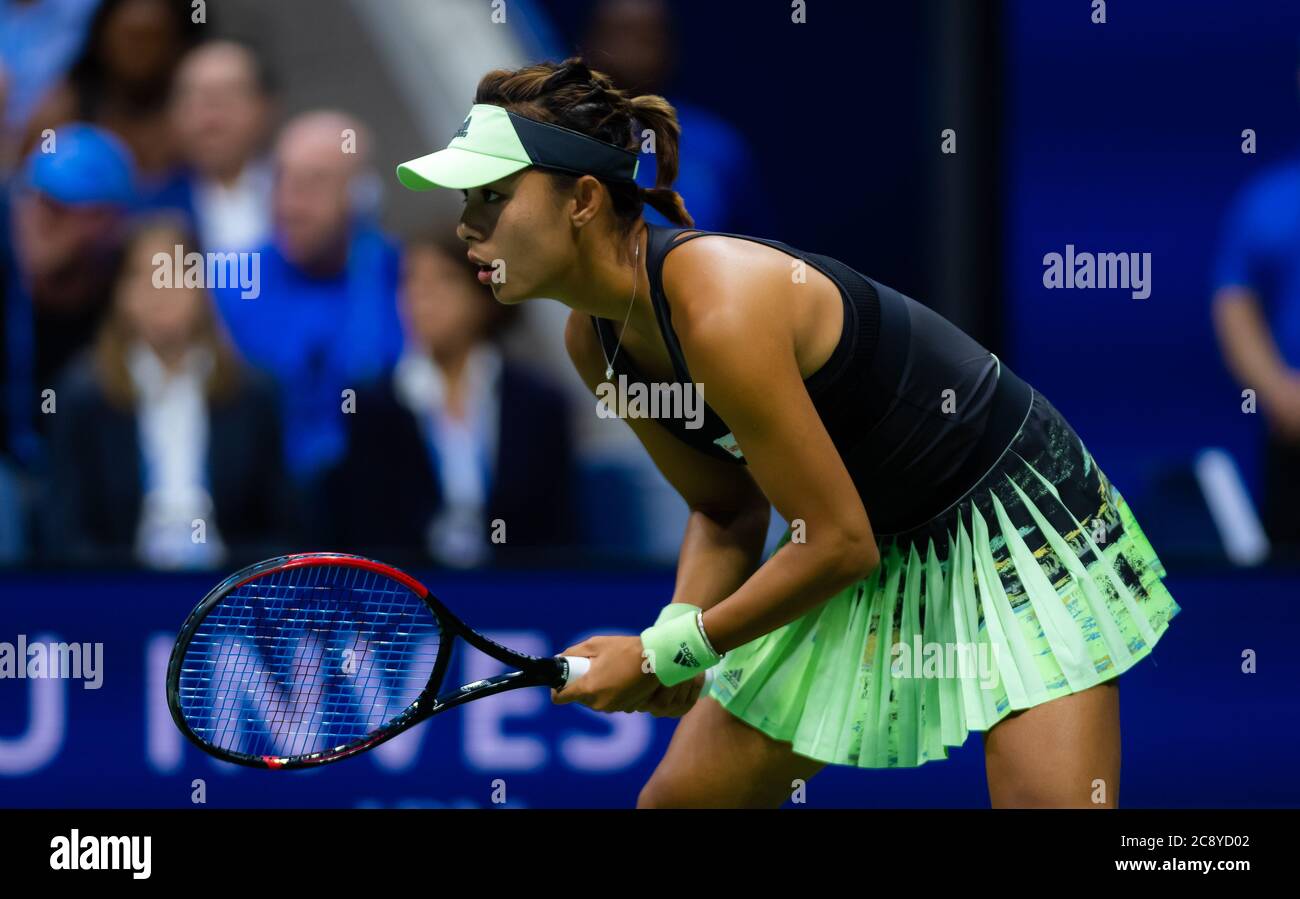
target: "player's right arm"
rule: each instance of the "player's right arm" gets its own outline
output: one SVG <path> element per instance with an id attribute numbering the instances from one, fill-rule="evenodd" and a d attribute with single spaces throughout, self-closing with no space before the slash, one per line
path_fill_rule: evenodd
<path id="1" fill-rule="evenodd" d="M 759 566 L 771 513 L 770 503 L 743 466 L 710 457 L 681 442 L 655 420 L 648 418 L 627 418 L 627 422 L 665 478 L 685 500 L 690 512 L 679 556 L 673 601 L 688 603 L 707 609 L 735 592 Z M 589 315 L 571 311 L 565 333 L 566 347 L 577 371 L 594 394 L 599 384 L 603 383 L 606 364 Z"/>

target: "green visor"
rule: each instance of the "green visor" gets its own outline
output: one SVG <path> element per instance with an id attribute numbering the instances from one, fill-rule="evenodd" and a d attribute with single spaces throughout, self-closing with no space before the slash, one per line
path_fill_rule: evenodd
<path id="1" fill-rule="evenodd" d="M 637 154 L 564 127 L 527 118 L 495 105 L 475 104 L 446 148 L 401 164 L 397 168 L 398 179 L 406 187 L 413 190 L 428 190 L 433 188 L 468 189 L 490 183 L 529 166 L 535 166 L 576 175 L 589 174 L 606 180 L 634 183 L 639 164 Z"/>

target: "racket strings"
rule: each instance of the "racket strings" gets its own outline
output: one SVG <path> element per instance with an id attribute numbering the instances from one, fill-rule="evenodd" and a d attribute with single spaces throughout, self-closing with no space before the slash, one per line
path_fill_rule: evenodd
<path id="1" fill-rule="evenodd" d="M 180 686 L 182 712 L 198 737 L 223 751 L 254 756 L 295 757 L 331 751 L 364 740 L 399 716 L 422 694 L 437 661 L 441 645 L 441 625 L 425 603 L 402 584 L 366 569 L 333 565 L 312 565 L 272 571 L 234 589 L 212 609 L 197 628 L 182 663 Z"/>

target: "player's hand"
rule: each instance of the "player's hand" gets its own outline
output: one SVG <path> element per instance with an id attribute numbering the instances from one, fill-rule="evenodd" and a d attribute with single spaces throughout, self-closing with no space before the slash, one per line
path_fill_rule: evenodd
<path id="1" fill-rule="evenodd" d="M 658 717 L 680 717 L 690 710 L 699 699 L 705 683 L 705 675 L 701 674 L 689 680 L 671 687 L 666 687 L 660 684 L 655 692 L 639 710 L 648 712 Z"/>
<path id="2" fill-rule="evenodd" d="M 552 699 L 557 705 L 576 701 L 600 712 L 630 712 L 640 710 L 662 685 L 649 670 L 644 658 L 640 636 L 597 636 L 565 649 L 561 655 L 588 657 L 592 665 L 585 674 L 568 684 L 560 692 L 552 688 Z"/>

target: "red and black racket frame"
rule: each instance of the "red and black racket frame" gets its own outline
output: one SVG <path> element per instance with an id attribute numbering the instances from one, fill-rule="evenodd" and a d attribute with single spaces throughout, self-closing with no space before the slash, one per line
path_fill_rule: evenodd
<path id="1" fill-rule="evenodd" d="M 281 770 L 311 768 L 342 760 L 376 747 L 429 717 L 469 701 L 524 686 L 549 686 L 559 690 L 568 678 L 568 665 L 562 657 L 536 657 L 518 652 L 489 639 L 469 628 L 413 577 L 395 567 L 364 557 L 345 553 L 315 552 L 285 555 L 256 563 L 236 572 L 213 588 L 185 621 L 169 659 L 167 678 L 167 702 L 174 722 L 184 735 L 204 752 L 224 761 L 264 770 Z M 438 656 L 423 692 L 405 711 L 363 740 L 334 749 L 288 758 L 231 752 L 213 747 L 192 731 L 181 710 L 179 687 L 182 661 L 202 621 L 230 592 L 268 573 L 310 566 L 339 566 L 367 570 L 402 584 L 427 605 L 441 626 Z M 517 670 L 467 684 L 439 695 L 435 693 L 448 669 L 456 637 L 502 662 L 517 666 Z"/>

